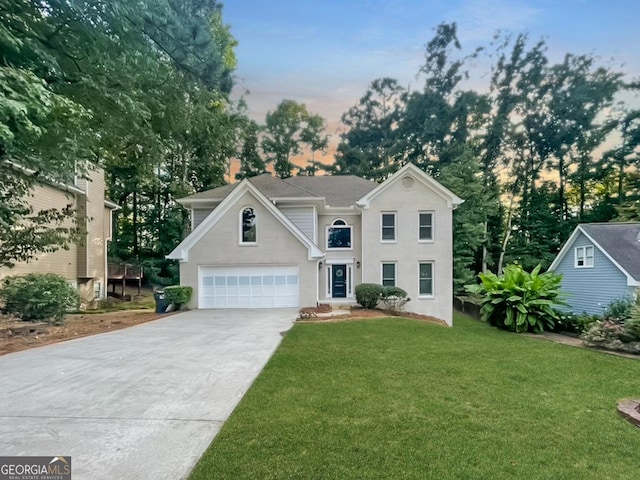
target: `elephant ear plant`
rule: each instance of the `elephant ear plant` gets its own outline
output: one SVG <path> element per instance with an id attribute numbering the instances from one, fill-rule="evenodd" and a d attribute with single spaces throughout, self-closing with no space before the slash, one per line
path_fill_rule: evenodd
<path id="1" fill-rule="evenodd" d="M 540 274 L 541 266 L 535 267 L 531 273 L 524 270 L 520 265 L 512 264 L 505 267 L 503 274 L 499 276 L 492 273 L 479 273 L 481 284 L 467 286 L 467 290 L 481 296 L 481 318 L 494 326 L 519 333 L 530 332 L 540 333 L 546 329 L 551 330 L 560 316 L 553 308 L 565 304 L 561 297 L 560 284 L 563 276 L 550 272 Z"/>

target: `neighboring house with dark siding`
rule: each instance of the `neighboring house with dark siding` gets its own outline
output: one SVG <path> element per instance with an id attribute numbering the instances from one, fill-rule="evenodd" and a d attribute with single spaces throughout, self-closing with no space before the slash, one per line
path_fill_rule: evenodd
<path id="1" fill-rule="evenodd" d="M 614 300 L 624 298 L 637 298 L 637 291 L 640 286 L 640 223 L 602 223 L 578 225 L 548 269 L 563 275 L 562 286 L 570 310 L 575 313 L 602 314 L 607 306 Z"/>

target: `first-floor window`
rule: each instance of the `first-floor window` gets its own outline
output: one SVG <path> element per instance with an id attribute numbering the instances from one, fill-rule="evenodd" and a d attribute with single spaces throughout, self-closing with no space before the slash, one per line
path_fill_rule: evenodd
<path id="1" fill-rule="evenodd" d="M 433 262 L 425 262 L 419 264 L 419 295 L 424 296 L 433 296 Z"/>
<path id="2" fill-rule="evenodd" d="M 383 286 L 396 286 L 396 263 L 382 263 L 382 282 L 381 282 Z"/>
<path id="3" fill-rule="evenodd" d="M 582 246 L 576 247 L 575 252 L 575 267 L 593 267 L 594 263 L 594 247 L 591 245 L 587 246 Z"/>

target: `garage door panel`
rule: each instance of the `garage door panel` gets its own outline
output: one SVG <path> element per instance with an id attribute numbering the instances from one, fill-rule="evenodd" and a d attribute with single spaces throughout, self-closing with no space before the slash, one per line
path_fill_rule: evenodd
<path id="1" fill-rule="evenodd" d="M 299 287 L 298 266 L 276 266 L 210 267 L 202 266 L 200 270 L 199 279 L 200 285 L 199 308 L 260 308 L 297 307 L 299 303 Z"/>

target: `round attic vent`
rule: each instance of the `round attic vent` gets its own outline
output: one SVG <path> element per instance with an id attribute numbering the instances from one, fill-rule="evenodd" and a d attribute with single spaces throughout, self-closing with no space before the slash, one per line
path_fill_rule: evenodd
<path id="1" fill-rule="evenodd" d="M 414 184 L 414 179 L 410 176 L 406 176 L 402 178 L 402 187 L 408 190 L 412 188 Z"/>

